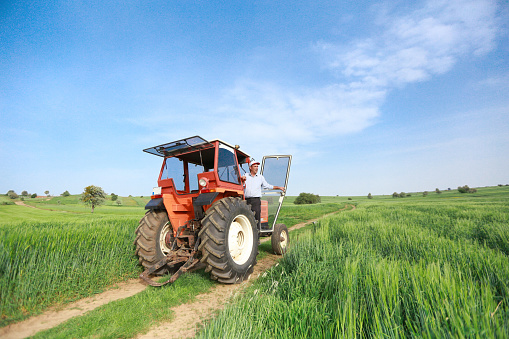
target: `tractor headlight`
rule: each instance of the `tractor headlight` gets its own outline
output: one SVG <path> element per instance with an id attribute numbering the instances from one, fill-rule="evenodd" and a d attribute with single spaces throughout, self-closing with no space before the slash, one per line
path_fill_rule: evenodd
<path id="1" fill-rule="evenodd" d="M 199 181 L 199 185 L 202 187 L 206 187 L 208 183 L 208 180 L 204 178 L 201 178 Z"/>

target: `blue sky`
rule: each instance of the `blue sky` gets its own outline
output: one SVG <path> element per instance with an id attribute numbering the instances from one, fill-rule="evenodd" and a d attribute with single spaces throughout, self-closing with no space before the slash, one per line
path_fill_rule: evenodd
<path id="1" fill-rule="evenodd" d="M 72 1 L 0 2 L 0 192 L 27 190 L 31 193 L 81 193 L 84 187 L 93 184 L 120 195 L 149 195 L 156 184 L 161 158 L 144 153 L 141 149 L 195 135 L 241 145 L 243 150 L 259 160 L 265 154 L 293 154 L 288 194 L 307 192 L 323 195 L 365 195 L 453 188 L 467 184 L 474 187 L 509 183 L 509 7 L 507 1 L 471 0 L 389 1 L 311 1 Z"/>

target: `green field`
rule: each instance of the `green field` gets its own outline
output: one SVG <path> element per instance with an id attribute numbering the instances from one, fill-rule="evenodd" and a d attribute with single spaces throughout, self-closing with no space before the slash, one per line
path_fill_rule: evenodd
<path id="1" fill-rule="evenodd" d="M 28 199 L 24 202 L 37 208 L 13 205 L 0 205 L 0 237 L 2 241 L 0 245 L 0 327 L 38 313 L 51 306 L 71 301 L 98 293 L 119 282 L 136 277 L 142 272 L 134 253 L 134 232 L 144 214 L 144 206 L 149 198 L 120 198 L 124 201 L 131 201 L 138 206 L 115 205 L 110 201 L 105 206 L 97 207 L 92 215 L 89 207 L 80 204 L 77 196 L 64 197 L 55 197 L 50 200 Z M 322 204 L 308 207 L 289 206 L 290 213 L 282 211 L 280 220 L 290 226 L 339 209 L 337 204 Z M 260 257 L 264 256 L 271 248 L 265 244 L 261 249 Z"/>
<path id="2" fill-rule="evenodd" d="M 371 200 L 356 197 L 357 210 L 337 214 L 322 221 L 314 228 L 301 233 L 290 252 L 272 269 L 203 329 L 198 337 L 209 338 L 327 338 L 344 337 L 348 338 L 417 337 L 437 338 L 448 337 L 476 337 L 509 338 L 509 190 L 505 187 L 480 188 L 476 194 L 463 194 L 453 191 L 424 196 L 415 194 L 409 198 L 376 197 Z"/>
<path id="3" fill-rule="evenodd" d="M 203 337 L 245 338 L 312 337 L 509 337 L 509 188 L 505 187 L 479 188 L 475 194 L 460 194 L 456 190 L 425 196 L 416 192 L 404 199 L 390 196 L 358 197 L 322 197 L 322 203 L 315 205 L 293 205 L 293 196 L 285 201 L 278 221 L 290 226 L 342 209 L 347 203 L 356 206 L 355 210 L 339 213 L 291 234 L 293 247 L 279 263 L 205 327 L 199 335 Z M 140 273 L 133 247 L 134 231 L 143 215 L 144 198 L 131 199 L 139 206 L 113 205 L 98 207 L 92 215 L 89 208 L 70 200 L 28 202 L 45 210 L 0 204 L 0 235 L 4 240 L 0 245 L 1 326 L 23 319 L 52 305 L 63 303 L 96 293 L 118 282 L 134 277 Z M 205 272 L 189 273 L 183 282 L 159 289 L 150 288 L 139 295 L 109 304 L 50 330 L 39 333 L 43 337 L 132 337 L 147 329 L 146 321 L 152 324 L 172 317 L 171 313 L 145 310 L 144 304 L 159 308 L 180 303 L 196 294 L 207 291 L 216 282 L 210 282 Z M 260 257 L 271 251 L 269 243 L 260 246 Z M 105 331 L 105 322 L 119 325 L 110 331 Z M 189 290 L 189 283 L 198 287 Z"/>

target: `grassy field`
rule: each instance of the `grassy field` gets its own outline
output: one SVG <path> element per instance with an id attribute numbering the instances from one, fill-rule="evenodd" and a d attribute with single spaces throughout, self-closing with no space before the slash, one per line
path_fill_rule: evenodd
<path id="1" fill-rule="evenodd" d="M 505 187 L 480 188 L 476 194 L 461 194 L 455 191 L 423 197 L 415 194 L 408 198 L 376 197 L 371 200 L 361 198 L 353 199 L 358 205 L 356 210 L 335 215 L 324 220 L 315 228 L 301 233 L 298 240 L 289 253 L 272 269 L 245 293 L 234 301 L 201 331 L 199 338 L 332 338 L 337 337 L 358 338 L 407 337 L 478 337 L 501 338 L 509 337 L 509 259 L 508 255 L 509 225 L 509 190 Z"/>
<path id="2" fill-rule="evenodd" d="M 144 206 L 148 198 L 132 198 L 139 206 L 114 205 L 110 204 L 96 208 L 94 214 L 90 213 L 90 208 L 79 204 L 77 195 L 64 198 L 60 197 L 49 200 L 24 201 L 38 208 L 13 205 L 0 205 L 0 237 L 2 241 L 0 245 L 0 327 L 38 313 L 50 306 L 68 302 L 97 293 L 114 284 L 138 276 L 141 270 L 134 252 L 134 232 L 144 214 Z M 280 222 L 285 222 L 290 226 L 338 210 L 338 204 L 330 203 L 310 206 L 300 206 L 290 205 L 281 211 Z M 260 258 L 270 251 L 270 245 L 265 244 L 261 249 Z"/>
<path id="3" fill-rule="evenodd" d="M 286 200 L 278 221 L 291 226 L 343 208 L 346 203 L 357 206 L 356 210 L 338 214 L 291 234 L 293 246 L 288 254 L 250 289 L 202 330 L 200 337 L 248 338 L 301 337 L 507 337 L 509 333 L 509 187 L 480 188 L 476 194 L 462 194 L 452 191 L 424 196 L 417 193 L 405 198 L 395 198 L 391 196 L 359 197 L 322 197 L 322 204 L 300 206 L 292 204 L 292 197 Z M 0 245 L 1 327 L 40 312 L 49 306 L 74 300 L 100 291 L 108 286 L 139 274 L 132 243 L 135 229 L 144 212 L 141 206 L 101 206 L 92 215 L 87 207 L 60 200 L 33 202 L 41 210 L 22 206 L 0 205 L 0 237 L 7 240 Z M 132 337 L 156 323 L 173 317 L 166 309 L 207 290 L 214 284 L 203 271 L 183 276 L 176 284 L 159 289 L 150 288 L 138 295 L 102 307 L 37 335 L 43 337 Z M 269 243 L 260 246 L 260 258 L 271 251 Z M 10 215 L 8 223 L 3 215 Z M 108 331 L 105 324 L 113 324 Z"/>

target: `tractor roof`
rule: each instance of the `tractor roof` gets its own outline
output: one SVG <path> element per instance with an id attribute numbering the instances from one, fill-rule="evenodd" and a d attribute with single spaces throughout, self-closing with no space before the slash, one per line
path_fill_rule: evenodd
<path id="1" fill-rule="evenodd" d="M 215 139 L 210 142 L 198 136 L 195 136 L 183 139 L 160 145 L 145 149 L 142 151 L 152 154 L 163 157 L 174 157 L 182 154 L 200 150 L 214 147 L 213 143 L 217 141 L 232 148 L 237 150 L 238 155 L 242 155 L 247 159 L 249 159 L 249 155 L 248 155 L 239 149 L 239 146 L 233 146 L 225 142 L 218 139 Z"/>

